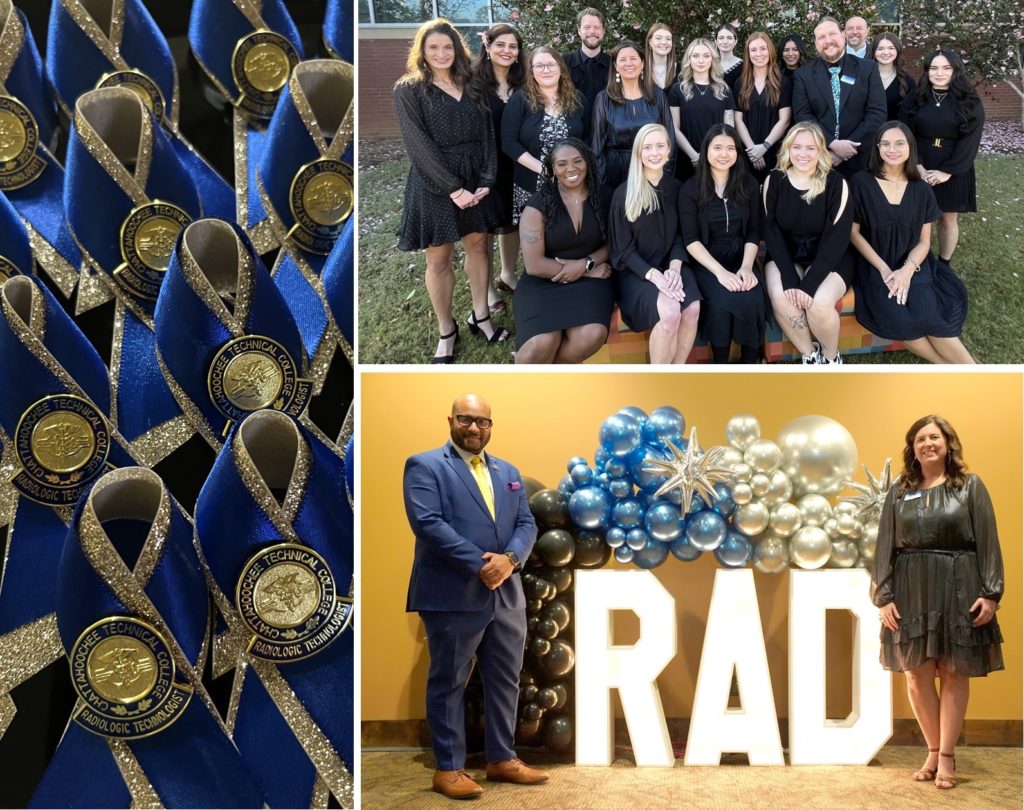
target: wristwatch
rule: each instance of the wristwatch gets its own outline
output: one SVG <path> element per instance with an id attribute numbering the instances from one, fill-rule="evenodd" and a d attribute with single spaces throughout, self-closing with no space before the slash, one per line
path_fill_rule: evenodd
<path id="1" fill-rule="evenodd" d="M 514 570 L 519 568 L 521 561 L 518 555 L 513 551 L 508 551 L 503 554 L 511 561 Z"/>
<path id="2" fill-rule="evenodd" d="M 585 273 L 590 273 L 593 269 L 596 264 L 592 256 L 588 255 L 585 260 Z"/>

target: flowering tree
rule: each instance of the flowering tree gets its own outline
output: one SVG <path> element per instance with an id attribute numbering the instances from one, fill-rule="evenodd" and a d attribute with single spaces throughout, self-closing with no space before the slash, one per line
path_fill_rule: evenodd
<path id="1" fill-rule="evenodd" d="M 906 0 L 903 10 L 903 44 L 928 49 L 944 47 L 960 54 L 969 72 L 983 79 L 1002 81 L 1014 90 L 1022 100 L 1021 122 L 1024 127 L 1024 7 L 1019 0 L 945 0 L 937 3 L 933 0 Z"/>

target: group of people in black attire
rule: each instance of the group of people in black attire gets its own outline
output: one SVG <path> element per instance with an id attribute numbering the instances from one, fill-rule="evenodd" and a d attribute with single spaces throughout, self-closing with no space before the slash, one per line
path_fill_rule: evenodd
<path id="1" fill-rule="evenodd" d="M 506 308 L 500 292 L 513 292 L 517 363 L 581 362 L 605 344 L 614 306 L 630 329 L 648 333 L 651 363 L 685 363 L 699 334 L 710 346 L 714 362 L 761 360 L 769 312 L 807 364 L 841 364 L 838 303 L 852 284 L 856 291 L 856 318 L 867 329 L 933 362 L 975 362 L 958 337 L 967 313 L 967 290 L 949 265 L 958 238 L 957 213 L 976 210 L 975 160 L 985 113 L 955 54 L 940 48 L 926 56 L 919 83 L 907 74 L 898 37 L 886 32 L 867 44 L 855 17 L 843 29 L 833 17 L 822 17 L 813 31 L 817 58 L 808 62 L 799 36 L 785 37 L 778 48 L 764 32 L 751 32 L 737 57 L 738 32 L 724 24 L 711 39 L 693 39 L 676 63 L 673 32 L 660 22 L 650 28 L 643 46 L 626 40 L 605 53 L 603 16 L 590 7 L 578 14 L 579 49 L 564 56 L 548 45 L 526 51 L 518 31 L 503 22 L 489 28 L 473 61 L 460 34 L 444 19 L 425 23 L 414 38 L 404 75 L 395 86 L 396 112 L 411 164 L 399 237 L 400 250 L 426 250 L 427 287 L 441 331 L 433 363 L 453 362 L 461 324 L 452 311 L 454 244 L 461 241 L 474 305 L 465 325 L 493 344 L 511 337 L 490 318 Z M 492 234 L 497 234 L 500 275 L 491 281 Z M 931 251 L 931 224 L 938 220 L 938 256 Z M 516 264 L 521 253 L 526 273 L 517 279 Z"/>

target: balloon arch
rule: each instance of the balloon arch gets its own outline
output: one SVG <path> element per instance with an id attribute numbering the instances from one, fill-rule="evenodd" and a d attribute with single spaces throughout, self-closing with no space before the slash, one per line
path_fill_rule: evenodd
<path id="1" fill-rule="evenodd" d="M 657 407 L 649 414 L 631 405 L 604 419 L 592 464 L 582 455 L 568 459 L 567 472 L 554 490 L 526 478 L 530 507 L 538 525 L 538 540 L 521 576 L 527 600 L 528 630 L 520 693 L 517 743 L 567 752 L 573 744 L 573 568 L 602 568 L 611 558 L 649 570 L 673 559 L 686 563 L 710 551 L 721 567 L 738 568 L 752 564 L 761 573 L 776 574 L 788 568 L 863 567 L 873 559 L 882 504 L 892 482 L 888 458 L 877 478 L 864 466 L 867 485 L 851 481 L 858 461 L 856 443 L 846 427 L 825 416 L 801 416 L 783 427 L 776 440 L 762 438 L 759 422 L 753 415 L 736 415 L 726 423 L 726 444 L 701 450 L 694 427 L 686 439 L 684 414 L 672 406 Z M 470 744 L 483 742 L 482 694 L 478 680 L 467 690 L 466 713 Z M 860 494 L 833 501 L 848 486 Z"/>

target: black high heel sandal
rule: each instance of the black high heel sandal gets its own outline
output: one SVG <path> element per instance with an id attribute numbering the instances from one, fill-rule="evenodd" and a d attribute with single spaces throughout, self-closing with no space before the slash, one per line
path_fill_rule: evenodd
<path id="1" fill-rule="evenodd" d="M 459 329 L 457 321 L 453 320 L 454 326 L 454 330 L 447 334 L 440 335 L 439 340 L 446 340 L 454 338 L 452 345 L 452 353 L 439 356 L 435 355 L 431 360 L 431 364 L 452 364 L 454 361 L 454 345 L 459 341 Z"/>
<path id="2" fill-rule="evenodd" d="M 483 335 L 483 331 L 479 325 L 490 320 L 489 314 L 482 318 L 477 318 L 475 312 L 471 312 L 467 321 L 471 334 L 477 335 L 478 334 Z M 505 342 L 508 338 L 510 333 L 503 327 L 495 328 L 490 336 L 485 338 L 488 343 L 498 343 Z"/>

